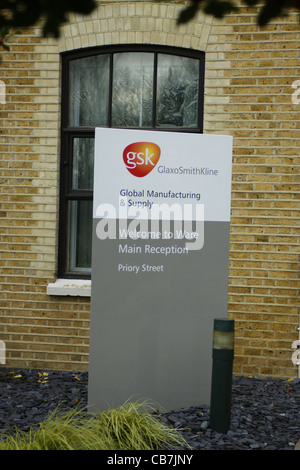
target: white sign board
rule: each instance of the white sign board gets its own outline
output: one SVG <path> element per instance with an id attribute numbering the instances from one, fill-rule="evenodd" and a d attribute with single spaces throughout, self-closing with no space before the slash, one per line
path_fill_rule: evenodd
<path id="1" fill-rule="evenodd" d="M 209 400 L 213 318 L 227 315 L 227 298 L 232 146 L 232 137 L 226 136 L 97 128 L 96 133 L 94 178 L 92 293 L 89 386 L 89 405 L 101 409 L 110 406 L 118 406 L 130 398 L 148 398 L 156 401 L 166 408 L 195 405 Z"/>

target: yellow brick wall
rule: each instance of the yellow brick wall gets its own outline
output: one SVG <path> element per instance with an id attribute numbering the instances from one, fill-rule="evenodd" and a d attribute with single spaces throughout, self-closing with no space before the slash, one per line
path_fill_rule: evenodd
<path id="1" fill-rule="evenodd" d="M 236 321 L 236 370 L 243 374 L 250 374 L 282 376 L 295 375 L 296 369 L 291 362 L 291 344 L 298 338 L 299 314 L 299 163 L 300 128 L 300 106 L 292 103 L 292 83 L 299 78 L 300 60 L 299 50 L 300 28 L 297 16 L 291 16 L 284 22 L 277 21 L 260 31 L 256 26 L 254 16 L 245 9 L 245 14 L 229 16 L 224 33 L 224 40 L 231 43 L 230 51 L 225 52 L 226 60 L 230 60 L 230 68 L 224 72 L 229 81 L 228 86 L 224 88 L 224 94 L 229 100 L 223 111 L 227 114 L 226 129 L 234 138 L 230 270 L 229 313 Z"/>
<path id="2" fill-rule="evenodd" d="M 298 339 L 299 311 L 299 119 L 300 105 L 292 104 L 292 83 L 300 77 L 299 39 L 300 29 L 296 14 L 275 22 L 261 31 L 256 25 L 256 10 L 243 8 L 240 14 L 232 15 L 221 21 L 199 15 L 187 25 L 177 27 L 176 18 L 183 5 L 137 1 L 103 1 L 90 17 L 71 16 L 70 23 L 64 26 L 59 40 L 41 38 L 39 28 L 28 28 L 10 38 L 10 51 L 1 51 L 0 78 L 6 85 L 6 104 L 0 104 L 1 133 L 0 150 L 0 235 L 1 250 L 0 267 L 0 339 L 6 342 L 8 367 L 19 367 L 70 370 L 88 370 L 90 298 L 47 296 L 47 284 L 56 280 L 58 220 L 60 107 L 60 52 L 84 47 L 124 43 L 150 43 L 198 49 L 206 52 L 204 133 L 232 134 L 234 140 L 228 313 L 236 322 L 235 359 L 234 370 L 237 375 L 256 374 L 262 376 L 288 377 L 297 375 L 297 368 L 292 362 L 292 342 Z"/>

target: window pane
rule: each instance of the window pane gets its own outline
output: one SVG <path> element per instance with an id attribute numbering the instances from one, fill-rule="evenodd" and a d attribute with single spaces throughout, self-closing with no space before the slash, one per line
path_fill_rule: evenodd
<path id="1" fill-rule="evenodd" d="M 154 55 L 151 53 L 118 53 L 114 55 L 113 70 L 112 127 L 152 127 L 152 109 L 153 87 L 153 77 Z"/>
<path id="2" fill-rule="evenodd" d="M 91 266 L 92 236 L 92 201 L 81 200 L 83 201 L 69 201 L 68 212 L 68 262 L 67 271 L 72 272 L 76 271 L 83 272 L 90 272 Z"/>
<path id="3" fill-rule="evenodd" d="M 73 156 L 72 179 L 72 189 L 93 189 L 93 177 L 94 155 L 94 138 L 73 138 Z"/>
<path id="4" fill-rule="evenodd" d="M 157 119 L 156 125 L 162 127 L 196 127 L 198 124 L 198 97 L 199 75 L 199 61 L 195 59 L 164 54 L 158 54 L 157 83 L 157 103 L 156 107 Z"/>
<path id="5" fill-rule="evenodd" d="M 109 86 L 109 55 L 105 54 L 96 56 L 78 59 L 70 61 L 69 76 L 70 95 L 69 118 L 69 126 L 108 126 L 108 120 Z"/>

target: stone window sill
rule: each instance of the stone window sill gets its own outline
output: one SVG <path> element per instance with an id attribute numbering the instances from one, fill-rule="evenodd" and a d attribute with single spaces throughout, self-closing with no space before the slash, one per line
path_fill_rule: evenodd
<path id="1" fill-rule="evenodd" d="M 67 279 L 58 279 L 53 283 L 49 283 L 47 287 L 47 294 L 50 296 L 76 296 L 91 297 L 91 280 Z"/>

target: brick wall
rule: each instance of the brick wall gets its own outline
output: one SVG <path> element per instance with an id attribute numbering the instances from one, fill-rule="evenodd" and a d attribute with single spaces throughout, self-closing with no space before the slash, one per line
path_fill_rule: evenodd
<path id="1" fill-rule="evenodd" d="M 89 298 L 77 296 L 47 296 L 47 284 L 56 280 L 58 219 L 60 107 L 60 52 L 89 46 L 125 43 L 152 43 L 204 50 L 206 54 L 205 99 L 205 132 L 234 135 L 229 294 L 228 316 L 236 321 L 235 373 L 239 375 L 253 374 L 284 377 L 297 376 L 297 370 L 291 361 L 293 341 L 298 339 L 299 301 L 299 117 L 300 105 L 292 104 L 292 83 L 300 77 L 299 39 L 300 29 L 297 16 L 292 15 L 261 30 L 255 24 L 256 10 L 243 8 L 239 15 L 231 15 L 221 22 L 199 14 L 191 23 L 180 27 L 176 26 L 176 17 L 183 5 L 166 3 L 102 1 L 95 12 L 87 18 L 72 16 L 70 23 L 64 26 L 59 40 L 41 38 L 39 28 L 26 29 L 10 38 L 10 51 L 1 51 L 2 60 L 0 78 L 6 85 L 6 104 L 0 104 L 1 133 L 0 154 L 1 172 L 0 221 L 1 239 L 0 278 L 1 288 L 0 339 L 6 342 L 8 367 L 88 370 Z"/>
<path id="2" fill-rule="evenodd" d="M 229 100 L 224 107 L 226 118 L 225 128 L 234 138 L 234 154 L 233 165 L 229 312 L 237 322 L 236 368 L 244 374 L 250 374 L 283 376 L 296 374 L 291 361 L 291 344 L 297 337 L 297 328 L 299 324 L 299 178 L 300 106 L 292 103 L 293 83 L 299 76 L 300 71 L 299 40 L 300 26 L 295 15 L 282 22 L 277 22 L 259 31 L 255 24 L 255 16 L 246 14 L 230 17 L 223 29 L 225 43 L 231 42 L 230 51 L 226 51 L 225 57 L 230 63 L 230 67 L 224 71 L 229 84 L 224 89 L 224 96 Z M 217 128 L 222 131 L 223 124 Z"/>

